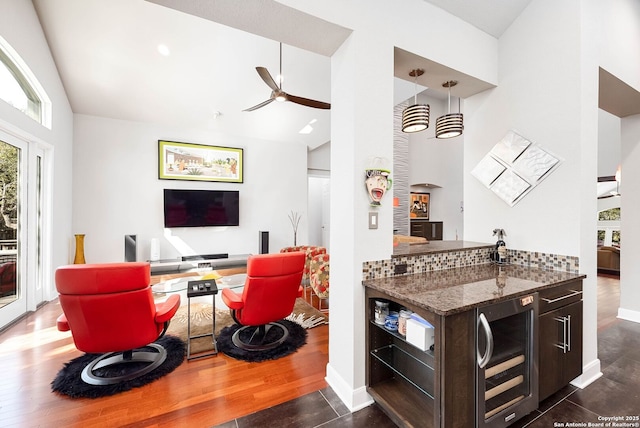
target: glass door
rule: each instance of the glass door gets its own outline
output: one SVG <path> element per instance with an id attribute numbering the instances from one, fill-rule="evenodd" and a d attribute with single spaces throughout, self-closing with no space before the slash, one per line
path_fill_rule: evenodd
<path id="1" fill-rule="evenodd" d="M 23 225 L 23 221 L 26 216 L 26 210 L 24 206 L 26 191 L 26 170 L 24 166 L 27 144 L 7 134 L 0 132 L 0 328 L 26 312 L 26 294 L 23 286 L 24 268 L 26 264 L 22 256 L 23 240 L 26 236 L 26 231 Z"/>

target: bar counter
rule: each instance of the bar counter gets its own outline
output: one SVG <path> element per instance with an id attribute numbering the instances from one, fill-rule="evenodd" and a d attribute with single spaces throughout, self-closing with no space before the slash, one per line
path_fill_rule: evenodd
<path id="1" fill-rule="evenodd" d="M 363 286 L 383 292 L 394 298 L 405 301 L 437 314 L 445 316 L 466 311 L 476 307 L 517 297 L 587 277 L 581 274 L 559 271 L 544 270 L 537 268 L 509 265 L 482 264 L 472 266 L 375 279 L 363 280 Z"/>
<path id="2" fill-rule="evenodd" d="M 494 248 L 495 244 L 481 243 L 475 242 L 454 240 L 452 241 L 443 241 L 433 240 L 426 243 L 398 243 L 398 245 L 394 247 L 392 258 L 423 255 L 435 253 L 443 253 L 464 250 L 468 250 L 484 248 Z"/>

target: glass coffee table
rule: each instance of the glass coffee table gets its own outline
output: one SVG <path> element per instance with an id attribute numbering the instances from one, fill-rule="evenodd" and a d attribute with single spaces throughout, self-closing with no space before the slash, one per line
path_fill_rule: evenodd
<path id="1" fill-rule="evenodd" d="M 156 284 L 151 287 L 154 293 L 163 294 L 182 292 L 186 291 L 187 301 L 187 360 L 202 358 L 218 354 L 217 343 L 215 335 L 216 323 L 216 295 L 222 288 L 238 289 L 244 286 L 246 275 L 241 273 L 217 278 L 206 278 L 211 275 L 181 277 L 169 280 Z M 212 296 L 212 329 L 210 333 L 196 335 L 192 335 L 191 330 L 191 299 L 205 296 Z M 205 353 L 191 354 L 191 340 L 206 337 L 211 336 L 212 339 L 213 351 Z"/>
<path id="2" fill-rule="evenodd" d="M 186 290 L 190 281 L 197 281 L 205 279 L 208 275 L 203 275 L 199 276 L 188 276 L 176 278 L 164 281 L 154 285 L 151 288 L 154 293 L 164 294 L 178 292 Z M 222 277 L 215 279 L 218 289 L 225 288 L 239 288 L 243 286 L 247 275 L 242 273 Z"/>

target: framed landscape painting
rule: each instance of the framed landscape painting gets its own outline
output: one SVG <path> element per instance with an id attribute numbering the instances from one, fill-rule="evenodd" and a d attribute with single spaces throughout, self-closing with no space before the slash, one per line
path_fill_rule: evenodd
<path id="1" fill-rule="evenodd" d="M 202 181 L 230 182 L 243 183 L 243 149 L 159 140 L 159 179 Z"/>

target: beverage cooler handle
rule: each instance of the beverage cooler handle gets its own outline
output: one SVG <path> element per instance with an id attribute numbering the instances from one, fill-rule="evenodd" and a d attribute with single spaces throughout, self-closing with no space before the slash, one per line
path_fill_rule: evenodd
<path id="1" fill-rule="evenodd" d="M 480 313 L 478 319 L 478 327 L 482 326 L 485 333 L 486 341 L 486 347 L 485 354 L 481 356 L 479 349 L 477 349 L 477 359 L 479 367 L 483 368 L 487 365 L 489 361 L 492 356 L 494 343 L 493 338 L 492 332 L 488 321 L 483 313 Z"/>

